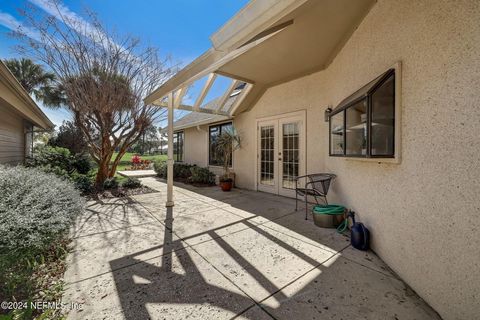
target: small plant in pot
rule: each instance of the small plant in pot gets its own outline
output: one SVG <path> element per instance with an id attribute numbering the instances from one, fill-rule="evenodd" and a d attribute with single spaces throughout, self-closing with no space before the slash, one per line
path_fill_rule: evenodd
<path id="1" fill-rule="evenodd" d="M 231 158 L 234 151 L 240 148 L 240 137 L 237 133 L 234 127 L 230 128 L 232 129 L 227 130 L 220 135 L 217 140 L 217 146 L 218 150 L 222 153 L 224 174 L 220 178 L 220 185 L 223 191 L 230 191 L 233 186 L 233 173 L 230 172 L 230 168 Z"/>

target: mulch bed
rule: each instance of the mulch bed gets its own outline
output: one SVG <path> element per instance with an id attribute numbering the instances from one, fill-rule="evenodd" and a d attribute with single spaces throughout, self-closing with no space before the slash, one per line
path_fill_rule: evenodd
<path id="1" fill-rule="evenodd" d="M 139 188 L 125 188 L 119 187 L 115 189 L 104 190 L 96 193 L 87 195 L 87 198 L 93 199 L 104 198 L 119 198 L 131 196 L 136 195 L 153 193 L 158 191 L 148 187 L 144 186 L 143 186 Z"/>
<path id="2" fill-rule="evenodd" d="M 176 177 L 175 179 L 174 177 L 174 182 L 178 182 L 182 183 L 196 187 L 210 187 L 215 186 L 215 184 L 199 183 L 195 183 L 189 182 L 188 178 L 182 178 Z M 162 179 L 166 181 L 165 177 L 164 179 L 163 177 Z"/>

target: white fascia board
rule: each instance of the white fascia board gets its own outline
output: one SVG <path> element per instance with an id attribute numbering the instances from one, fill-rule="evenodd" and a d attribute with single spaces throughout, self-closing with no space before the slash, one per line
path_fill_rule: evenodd
<path id="1" fill-rule="evenodd" d="M 214 50 L 227 52 L 236 49 L 242 44 L 248 41 L 259 33 L 272 26 L 278 21 L 291 12 L 305 3 L 310 0 L 252 0 L 216 32 L 210 37 Z"/>
<path id="2" fill-rule="evenodd" d="M 210 37 L 213 47 L 193 61 L 162 85 L 147 96 L 144 100 L 146 104 L 155 104 L 169 92 L 176 89 L 188 80 L 193 81 L 197 78 L 210 72 L 214 72 L 218 67 L 233 59 L 244 52 L 255 46 L 250 44 L 245 47 L 239 48 L 239 46 L 245 43 L 260 33 L 272 26 L 278 21 L 288 14 L 308 1 L 313 0 L 252 0 L 230 20 L 215 33 Z M 259 40 L 256 44 L 261 43 Z"/>

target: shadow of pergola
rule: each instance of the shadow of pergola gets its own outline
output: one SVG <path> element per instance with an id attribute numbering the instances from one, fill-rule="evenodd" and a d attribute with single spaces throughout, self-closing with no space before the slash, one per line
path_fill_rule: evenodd
<path id="1" fill-rule="evenodd" d="M 242 318 L 247 319 L 280 318 L 333 318 L 374 319 L 393 318 L 406 312 L 422 312 L 418 319 L 437 319 L 436 314 L 417 297 L 409 288 L 387 269 L 371 267 L 344 257 L 341 252 L 349 246 L 348 238 L 338 235 L 332 230 L 322 230 L 305 221 L 303 215 L 296 215 L 293 210 L 286 214 L 271 215 L 271 208 L 292 205 L 292 201 L 280 198 L 265 199 L 273 204 L 265 210 L 252 210 L 252 205 L 246 201 L 238 201 L 235 196 L 219 195 L 221 203 L 249 213 L 235 221 L 182 237 L 175 231 L 174 208 L 166 208 L 164 221 L 159 220 L 164 236 L 161 244 L 109 261 L 123 315 L 127 319 L 174 318 L 204 319 L 206 313 L 208 318 Z M 226 238 L 230 235 L 247 230 L 275 246 L 274 251 L 281 251 L 293 257 L 290 262 L 301 264 L 293 275 L 281 276 L 281 281 L 270 271 L 280 268 L 274 264 L 259 268 L 257 262 L 245 256 L 247 248 L 240 251 Z M 241 269 L 222 269 L 218 261 L 209 261 L 210 255 L 199 249 L 201 243 L 208 243 L 207 251 L 217 247 L 216 258 L 225 256 L 223 265 L 236 263 Z M 324 259 L 311 257 L 296 243 L 304 243 L 311 248 L 328 252 Z M 208 194 L 204 201 L 216 200 L 216 193 Z M 252 193 L 248 197 L 264 200 L 262 194 Z M 230 227 L 235 231 L 226 235 L 223 229 Z M 275 224 L 259 223 L 259 217 Z M 236 278 L 234 273 L 240 270 L 242 277 Z M 195 244 L 197 238 L 208 239 Z M 197 191 L 204 197 L 206 192 Z M 372 256 L 364 255 L 367 260 Z M 369 284 L 373 280 L 375 285 Z"/>
<path id="2" fill-rule="evenodd" d="M 207 235 L 228 255 L 232 258 L 261 286 L 270 293 L 269 297 L 275 295 L 277 299 L 284 300 L 288 298 L 275 283 L 270 280 L 268 276 L 256 268 L 217 233 L 217 229 L 225 229 L 226 225 L 186 237 L 173 240 L 174 229 L 173 208 L 166 209 L 166 218 L 164 222 L 164 244 L 110 261 L 110 265 L 114 278 L 120 302 L 126 319 L 147 319 L 152 317 L 147 309 L 147 305 L 155 303 L 169 305 L 201 305 L 214 307 L 229 311 L 234 318 L 240 315 L 245 318 L 257 319 L 255 315 L 250 316 L 244 312 L 256 306 L 274 318 L 266 306 L 252 297 L 226 275 L 217 270 L 233 290 L 228 289 L 212 284 L 197 266 L 200 262 L 210 264 L 190 246 L 184 245 L 185 241 L 203 235 Z M 317 261 L 249 221 L 257 216 L 239 220 L 231 224 L 242 224 L 258 233 L 307 262 L 312 266 L 309 271 L 319 267 L 324 261 Z M 163 254 L 158 258 L 145 261 L 135 258 L 152 250 L 157 250 L 163 247 Z M 175 257 L 177 266 L 172 265 Z M 188 316 L 195 318 L 194 313 Z"/>

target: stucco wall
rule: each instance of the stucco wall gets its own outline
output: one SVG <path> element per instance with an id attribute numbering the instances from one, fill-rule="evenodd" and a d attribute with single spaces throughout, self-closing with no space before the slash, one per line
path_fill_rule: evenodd
<path id="1" fill-rule="evenodd" d="M 329 198 L 353 208 L 371 230 L 373 249 L 415 290 L 446 319 L 476 319 L 480 313 L 480 250 L 478 244 L 478 233 L 480 229 L 480 143 L 480 1 L 408 1 L 380 0 L 373 8 L 331 64 L 326 70 L 269 89 L 251 110 L 236 117 L 235 124 L 243 139 L 243 147 L 234 156 L 237 186 L 254 189 L 255 145 L 255 118 L 303 109 L 307 110 L 307 168 L 308 172 L 329 171 L 338 175 Z M 382 164 L 328 157 L 328 126 L 323 120 L 323 110 L 330 104 L 334 106 L 344 98 L 397 62 L 402 60 L 402 164 Z"/>
<path id="2" fill-rule="evenodd" d="M 219 176 L 223 174 L 223 168 L 220 166 L 208 166 L 208 142 L 209 140 L 208 135 L 209 129 L 209 125 L 203 125 L 198 127 L 188 128 L 183 130 L 185 135 L 184 148 L 184 154 L 185 158 L 184 162 L 190 164 L 195 164 L 202 167 L 209 167 L 210 171 L 214 173 Z M 235 158 L 233 163 L 235 166 Z"/>
<path id="3" fill-rule="evenodd" d="M 201 126 L 198 130 L 197 127 L 189 128 L 184 130 L 184 158 L 184 163 L 195 164 L 202 167 L 206 167 L 208 160 L 208 126 Z"/>

